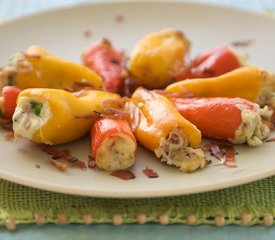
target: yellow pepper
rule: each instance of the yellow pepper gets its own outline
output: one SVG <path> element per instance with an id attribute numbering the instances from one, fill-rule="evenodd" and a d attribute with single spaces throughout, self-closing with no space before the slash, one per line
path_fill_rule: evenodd
<path id="1" fill-rule="evenodd" d="M 197 97 L 238 97 L 246 99 L 263 105 L 274 98 L 275 84 L 275 79 L 273 75 L 257 67 L 253 66 L 245 66 L 216 77 L 208 78 L 202 78 L 185 80 L 174 83 L 168 86 L 166 89 L 167 92 L 184 93 L 190 93 Z"/>
<path id="2" fill-rule="evenodd" d="M 190 172 L 205 166 L 205 161 L 203 151 L 198 148 L 201 142 L 201 133 L 197 128 L 197 127 L 181 116 L 173 104 L 165 97 L 141 87 L 139 87 L 133 94 L 130 100 L 126 104 L 126 109 L 130 112 L 133 131 L 139 143 L 155 153 L 155 155 L 168 164 L 178 166 L 183 172 Z"/>
<path id="3" fill-rule="evenodd" d="M 142 39 L 138 43 L 131 54 L 130 61 L 130 71 L 134 81 L 136 85 L 145 87 L 148 89 L 162 88 L 166 86 L 175 80 L 176 75 L 181 71 L 184 66 L 184 60 L 186 55 L 189 50 L 190 43 L 183 33 L 175 29 L 165 29 L 158 32 L 154 32 L 147 35 Z"/>
<path id="4" fill-rule="evenodd" d="M 0 73 L 1 86 L 10 85 L 14 85 L 20 89 L 33 88 L 47 88 L 62 89 L 76 91 L 84 87 L 90 87 L 94 89 L 102 89 L 102 81 L 101 77 L 91 70 L 86 67 L 76 63 L 62 59 L 48 52 L 44 49 L 38 46 L 32 46 L 28 48 L 26 52 L 16 54 L 10 65 L 4 67 Z"/>
<path id="5" fill-rule="evenodd" d="M 50 89 L 38 88 L 36 89 L 27 89 L 22 91 L 18 97 L 17 104 L 13 118 L 13 125 L 15 134 L 21 136 L 38 143 L 57 144 L 67 143 L 75 140 L 81 137 L 90 131 L 93 121 L 94 123 L 95 118 L 83 118 L 78 116 L 93 114 L 96 111 L 103 111 L 103 101 L 117 99 L 121 96 L 113 93 L 96 90 L 83 91 L 81 95 L 77 96 L 67 91 L 56 89 Z"/>

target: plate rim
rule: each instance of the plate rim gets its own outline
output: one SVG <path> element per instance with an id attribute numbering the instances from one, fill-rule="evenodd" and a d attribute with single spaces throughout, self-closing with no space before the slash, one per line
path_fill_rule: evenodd
<path id="1" fill-rule="evenodd" d="M 263 179 L 275 175 L 275 169 L 256 175 L 240 179 L 229 181 L 221 184 L 217 183 L 212 185 L 206 189 L 202 187 L 198 187 L 194 189 L 186 188 L 182 191 L 181 189 L 168 191 L 160 191 L 152 193 L 148 192 L 143 192 L 139 191 L 137 195 L 133 192 L 112 192 L 110 193 L 102 191 L 94 191 L 90 192 L 87 190 L 73 188 L 61 187 L 56 185 L 46 184 L 42 181 L 36 181 L 23 177 L 18 177 L 14 179 L 14 175 L 7 174 L 0 169 L 0 177 L 5 180 L 29 187 L 32 187 L 37 189 L 60 193 L 84 196 L 96 197 L 113 198 L 137 198 L 160 197 L 175 196 L 193 194 L 219 190 L 251 183 L 255 181 Z M 75 8 L 84 8 L 88 6 L 116 5 L 121 4 L 144 4 L 148 3 L 152 4 L 178 4 L 204 7 L 208 7 L 221 9 L 241 12 L 252 16 L 265 18 L 275 22 L 273 18 L 265 14 L 254 11 L 242 9 L 233 6 L 229 6 L 219 3 L 212 3 L 196 2 L 189 0 L 181 1 L 183 0 L 174 0 L 170 1 L 162 0 L 151 0 L 147 1 L 143 0 L 142 1 L 134 0 L 135 1 L 127 0 L 119 0 L 115 1 L 109 0 L 95 0 L 91 2 L 83 2 L 74 4 L 70 4 L 66 6 L 61 6 L 50 9 L 40 10 L 37 12 L 5 20 L 0 23 L 0 28 L 5 25 L 14 24 L 19 21 L 23 21 L 29 19 L 34 19 L 38 17 L 56 12 L 72 11 Z"/>

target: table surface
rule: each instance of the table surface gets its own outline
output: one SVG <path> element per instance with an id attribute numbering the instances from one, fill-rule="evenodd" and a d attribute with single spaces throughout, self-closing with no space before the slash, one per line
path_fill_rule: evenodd
<path id="1" fill-rule="evenodd" d="M 0 227 L 0 240 L 13 239 L 18 240 L 55 239 L 59 240 L 68 239 L 79 239 L 77 240 L 90 239 L 104 240 L 111 239 L 131 239 L 133 240 L 154 238 L 160 240 L 170 238 L 175 239 L 190 239 L 188 240 L 199 239 L 202 235 L 205 240 L 228 239 L 265 239 L 275 239 L 275 226 L 269 228 L 262 226 L 243 227 L 231 225 L 220 228 L 212 225 L 189 226 L 177 224 L 164 226 L 157 224 L 148 224 L 142 225 L 134 224 L 130 224 L 119 226 L 114 226 L 110 224 L 100 224 L 87 226 L 76 224 L 70 224 L 65 226 L 61 226 L 50 224 L 42 226 L 30 225 L 19 225 L 16 231 L 12 232 L 7 231 L 4 227 Z M 76 4 L 80 2 L 86 2 L 90 0 L 0 0 L 0 19 L 7 19 L 29 14 L 34 12 L 46 10 L 70 4 Z M 263 12 L 273 10 L 275 10 L 275 0 L 196 0 L 199 2 L 206 2 L 215 3 L 238 7 L 244 9 Z"/>

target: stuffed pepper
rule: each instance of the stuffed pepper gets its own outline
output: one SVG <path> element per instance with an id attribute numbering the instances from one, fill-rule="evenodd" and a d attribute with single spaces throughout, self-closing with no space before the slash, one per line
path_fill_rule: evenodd
<path id="1" fill-rule="evenodd" d="M 199 147 L 201 140 L 201 133 L 197 128 L 197 127 L 180 115 L 175 106 L 166 97 L 140 87 L 133 93 L 133 94 L 130 100 L 126 104 L 126 109 L 130 112 L 132 128 L 139 143 L 150 150 L 153 151 L 158 158 L 169 165 L 174 165 L 184 172 L 191 172 L 205 166 L 205 159 L 203 151 Z"/>
<path id="2" fill-rule="evenodd" d="M 125 64 L 126 61 L 123 53 L 116 50 L 108 39 L 102 39 L 101 41 L 95 42 L 90 45 L 83 53 L 82 58 L 83 64 L 101 76 L 103 80 L 103 86 L 105 90 L 112 92 L 118 93 L 122 93 L 123 88 L 125 80 L 127 76 L 127 72 Z"/>
<path id="3" fill-rule="evenodd" d="M 136 140 L 132 132 L 129 124 L 126 120 L 114 118 L 99 118 L 94 122 L 91 132 L 91 153 L 97 167 L 104 170 L 109 171 L 123 170 L 128 168 L 134 164 L 137 146 Z"/>
<path id="4" fill-rule="evenodd" d="M 189 51 L 190 42 L 183 33 L 175 29 L 165 29 L 161 31 L 150 33 L 138 42 L 131 54 L 130 59 L 130 72 L 136 85 L 145 87 L 148 89 L 162 88 L 175 81 L 175 77 L 185 64 L 185 61 L 188 55 Z"/>
<path id="5" fill-rule="evenodd" d="M 11 60 L 10 64 L 0 70 L 0 84 L 2 87 L 8 85 L 16 86 L 21 89 L 32 88 L 46 88 L 63 89 L 73 91 L 77 91 L 85 87 L 96 89 L 102 89 L 102 79 L 96 73 L 84 66 L 58 57 L 37 46 L 32 46 L 26 50 L 28 51 L 16 54 Z"/>
<path id="6" fill-rule="evenodd" d="M 55 144 L 67 143 L 76 140 L 89 132 L 93 123 L 96 118 L 83 118 L 78 116 L 93 114 L 96 111 L 102 111 L 104 100 L 118 99 L 119 95 L 107 92 L 95 90 L 91 90 L 83 91 L 81 95 L 76 96 L 69 92 L 57 89 L 48 89 L 38 88 L 36 89 L 27 89 L 22 91 L 19 95 L 17 101 L 17 106 L 13 115 L 13 127 L 15 134 L 23 137 L 38 143 Z"/>
<path id="7" fill-rule="evenodd" d="M 270 118 L 273 113 L 266 108 L 262 109 L 256 104 L 244 99 L 236 98 L 224 98 L 218 97 L 216 98 L 169 98 L 175 105 L 181 115 L 194 124 L 201 130 L 203 136 L 218 139 L 227 140 L 235 144 L 239 144 L 246 143 L 251 146 L 259 146 L 263 144 L 263 140 L 269 136 L 270 130 L 269 126 L 265 124 L 262 118 Z"/>
<path id="8" fill-rule="evenodd" d="M 258 103 L 260 106 L 269 105 L 275 106 L 274 102 L 275 90 L 275 75 L 254 66 L 244 66 L 246 67 L 241 67 L 222 75 L 216 77 L 210 78 L 199 78 L 180 81 L 176 83 L 169 85 L 166 89 L 167 92 L 182 93 L 188 92 L 192 94 L 196 97 L 231 97 L 229 98 L 237 97 L 246 99 L 250 101 Z"/>

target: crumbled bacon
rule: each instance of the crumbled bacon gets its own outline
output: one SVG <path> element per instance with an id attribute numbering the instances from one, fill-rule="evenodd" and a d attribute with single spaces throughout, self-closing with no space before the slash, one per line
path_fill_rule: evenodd
<path id="1" fill-rule="evenodd" d="M 14 139 L 14 132 L 12 131 L 10 131 L 5 134 L 5 139 L 9 141 L 9 140 Z"/>
<path id="2" fill-rule="evenodd" d="M 159 174 L 155 171 L 152 169 L 148 167 L 147 166 L 144 170 L 143 168 L 143 172 L 147 177 L 152 178 L 158 178 L 159 176 Z"/>
<path id="3" fill-rule="evenodd" d="M 271 138 L 270 138 L 265 141 L 266 142 L 275 142 L 275 137 Z"/>
<path id="4" fill-rule="evenodd" d="M 69 167 L 67 163 L 64 162 L 53 158 L 54 157 L 49 156 L 48 159 L 52 164 L 60 170 L 64 172 L 69 168 L 67 167 Z"/>
<path id="5" fill-rule="evenodd" d="M 202 149 L 206 152 L 208 152 L 217 159 L 220 160 L 220 164 L 223 164 L 229 167 L 237 167 L 236 163 L 235 162 L 236 158 L 235 157 L 236 153 L 233 145 L 227 143 L 221 142 L 213 142 L 203 146 Z"/>
<path id="6" fill-rule="evenodd" d="M 113 171 L 111 174 L 111 175 L 119 178 L 123 180 L 128 180 L 135 179 L 135 175 L 129 170 L 116 170 L 118 171 Z"/>
<path id="7" fill-rule="evenodd" d="M 66 167 L 63 167 L 68 163 L 75 166 L 77 166 L 82 169 L 86 169 L 87 168 L 86 164 L 82 161 L 71 155 L 69 149 L 59 150 L 52 146 L 44 144 L 41 144 L 37 146 L 43 151 L 51 155 L 50 160 L 51 162 L 55 161 L 60 163 L 53 163 L 58 167 L 61 166 L 66 170 Z M 63 161 L 61 160 L 65 160 L 67 163 L 66 163 Z M 61 163 L 64 163 L 63 166 Z"/>
<path id="8" fill-rule="evenodd" d="M 253 41 L 252 39 L 249 39 L 245 40 L 236 40 L 232 42 L 232 45 L 235 47 L 246 47 L 250 46 L 253 42 Z"/>
<path id="9" fill-rule="evenodd" d="M 85 81 L 81 82 L 74 82 L 72 86 L 68 88 L 64 89 L 70 92 L 76 92 L 80 91 L 84 89 L 86 90 L 90 90 L 94 89 L 94 87 L 90 82 Z"/>
<path id="10" fill-rule="evenodd" d="M 87 30 L 84 31 L 83 35 L 88 38 L 89 37 L 91 37 L 92 33 L 91 31 L 87 29 Z"/>
<path id="11" fill-rule="evenodd" d="M 89 158 L 88 163 L 88 167 L 91 168 L 96 168 L 96 162 L 92 156 L 90 155 L 87 157 Z"/>
<path id="12" fill-rule="evenodd" d="M 3 118 L 0 118 L 0 125 L 4 130 L 11 131 L 13 130 L 12 123 L 11 121 Z"/>
<path id="13" fill-rule="evenodd" d="M 124 21 L 124 16 L 122 15 L 117 15 L 115 18 L 116 22 L 120 23 Z"/>

